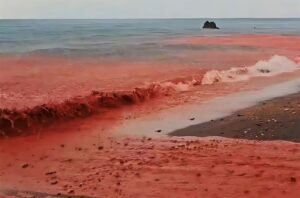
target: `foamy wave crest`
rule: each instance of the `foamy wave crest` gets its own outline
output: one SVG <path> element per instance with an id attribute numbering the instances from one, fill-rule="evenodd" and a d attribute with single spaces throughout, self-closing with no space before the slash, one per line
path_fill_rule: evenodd
<path id="1" fill-rule="evenodd" d="M 219 82 L 232 82 L 244 80 L 257 76 L 271 76 L 280 74 L 286 72 L 291 72 L 299 68 L 299 65 L 295 62 L 283 56 L 276 56 L 267 61 L 260 61 L 253 66 L 232 68 L 231 69 L 222 71 L 214 70 L 209 71 L 204 74 L 200 72 L 195 76 L 167 81 L 153 83 L 127 91 L 102 92 L 94 91 L 84 96 L 75 97 L 59 103 L 48 103 L 30 108 L 20 109 L 0 109 L 0 136 L 10 136 L 22 134 L 27 131 L 29 132 L 42 127 L 58 122 L 85 117 L 111 109 L 143 102 L 159 96 L 166 96 L 178 92 L 184 92 L 195 86 L 205 84 L 211 84 Z"/>
<path id="2" fill-rule="evenodd" d="M 255 65 L 244 67 L 234 67 L 227 70 L 213 70 L 206 72 L 200 84 L 207 85 L 222 82 L 234 82 L 247 80 L 253 77 L 257 77 L 262 76 L 266 77 L 273 76 L 284 73 L 288 72 L 292 72 L 299 68 L 299 63 L 293 61 L 284 56 L 275 55 L 266 61 L 258 61 Z"/>
<path id="3" fill-rule="evenodd" d="M 180 92 L 184 92 L 190 90 L 190 88 L 192 88 L 197 82 L 197 80 L 193 79 L 192 80 L 180 82 L 175 83 L 173 82 L 168 81 L 170 82 L 168 82 L 160 83 L 161 86 L 167 89 L 169 89 Z"/>

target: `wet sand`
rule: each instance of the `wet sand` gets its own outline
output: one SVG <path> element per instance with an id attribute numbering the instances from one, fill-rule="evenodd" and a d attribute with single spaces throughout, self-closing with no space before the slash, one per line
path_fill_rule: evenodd
<path id="1" fill-rule="evenodd" d="M 93 197 L 170 197 L 257 197 L 261 196 L 284 197 L 297 197 L 300 192 L 299 178 L 300 174 L 300 164 L 299 145 L 285 142 L 264 142 L 233 140 L 192 140 L 176 138 L 164 140 L 123 138 L 119 139 L 101 140 L 96 142 L 80 143 L 69 142 L 62 145 L 64 141 L 48 142 L 47 146 L 43 145 L 44 140 L 40 141 L 40 149 L 22 145 L 23 149 L 27 147 L 26 154 L 12 153 L 1 148 L 1 158 L 6 160 L 1 163 L 1 191 L 4 195 L 12 189 L 16 192 L 41 192 L 54 195 L 60 194 L 67 194 L 71 196 L 82 195 Z"/>
<path id="2" fill-rule="evenodd" d="M 170 135 L 177 136 L 195 136 L 199 137 L 216 136 L 231 138 L 235 138 L 255 140 L 282 140 L 300 142 L 300 122 L 299 124 L 300 116 L 300 93 L 278 98 L 263 102 L 255 106 L 239 111 L 234 114 L 227 117 L 211 121 L 203 124 L 195 125 L 175 131 Z"/>
<path id="3" fill-rule="evenodd" d="M 138 138 L 130 136 L 121 136 L 110 131 L 110 127 L 92 130 L 90 124 L 85 123 L 78 132 L 68 129 L 69 133 L 64 133 L 66 128 L 37 136 L 18 137 L 1 140 L 0 149 L 0 161 L 0 194 L 4 197 L 11 195 L 18 197 L 34 195 L 38 197 L 63 197 L 67 195 L 71 197 L 81 196 L 94 197 L 231 197 L 288 197 L 297 198 L 300 192 L 300 144 L 284 141 L 264 141 L 236 139 L 185 137 Z M 300 94 L 296 94 L 269 101 L 242 111 L 225 119 L 230 123 L 238 122 L 246 123 L 254 129 L 265 128 L 265 119 L 277 119 L 279 125 L 289 129 L 298 117 L 293 112 L 298 113 L 298 99 Z M 268 124 L 271 134 L 278 134 L 271 131 L 276 123 Z M 262 127 L 254 125 L 260 120 L 264 121 Z M 228 131 L 230 126 L 234 129 L 235 125 L 228 124 Z M 222 121 L 216 121 L 210 128 Z M 296 142 L 297 137 L 292 135 Z"/>

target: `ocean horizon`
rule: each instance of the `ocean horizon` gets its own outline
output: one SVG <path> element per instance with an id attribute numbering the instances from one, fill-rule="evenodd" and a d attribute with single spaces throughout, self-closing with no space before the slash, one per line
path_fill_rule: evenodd
<path id="1" fill-rule="evenodd" d="M 203 30 L 202 27 L 205 21 L 210 19 L 97 19 L 93 20 L 89 19 L 37 19 L 29 20 L 26 19 L 22 20 L 0 20 L 0 53 L 6 53 L 10 54 L 19 53 L 36 53 L 76 55 L 85 55 L 120 56 L 137 56 L 145 54 L 150 58 L 152 53 L 155 57 L 155 49 L 159 49 L 161 53 L 167 52 L 171 50 L 169 45 L 164 45 L 161 40 L 183 37 L 212 36 L 223 36 L 230 35 L 251 34 L 255 35 L 260 34 L 300 35 L 300 19 L 213 19 L 221 29 L 217 30 Z M 130 49 L 130 55 L 126 50 Z"/>

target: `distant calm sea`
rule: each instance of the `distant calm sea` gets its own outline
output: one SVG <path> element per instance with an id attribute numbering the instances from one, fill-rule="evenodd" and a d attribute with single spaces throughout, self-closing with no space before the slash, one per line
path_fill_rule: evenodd
<path id="1" fill-rule="evenodd" d="M 202 25 L 208 19 L 145 19 L 141 20 L 136 20 L 0 20 L 0 54 L 43 54 L 73 56 L 92 56 L 103 57 L 143 59 L 167 57 L 187 46 L 172 46 L 159 42 L 163 39 L 190 36 L 211 36 L 241 34 L 271 34 L 294 35 L 300 35 L 300 19 L 209 19 L 215 21 L 221 30 L 202 30 Z M 194 50 L 189 48 L 187 50 Z"/>

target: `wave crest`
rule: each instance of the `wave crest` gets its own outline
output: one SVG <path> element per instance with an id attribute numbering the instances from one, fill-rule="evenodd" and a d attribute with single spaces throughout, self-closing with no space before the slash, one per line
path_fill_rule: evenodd
<path id="1" fill-rule="evenodd" d="M 227 70 L 211 70 L 206 72 L 200 84 L 206 85 L 223 82 L 234 82 L 248 80 L 253 77 L 257 77 L 261 76 L 265 77 L 274 76 L 282 73 L 295 71 L 300 66 L 295 62 L 291 60 L 284 56 L 275 55 L 268 60 L 260 61 L 254 65 L 245 67 L 234 67 Z"/>
<path id="2" fill-rule="evenodd" d="M 89 116 L 93 114 L 98 113 L 106 109 L 117 108 L 126 105 L 131 105 L 145 101 L 162 95 L 166 95 L 171 92 L 177 91 L 176 87 L 176 83 L 154 83 L 142 88 L 135 88 L 134 90 L 130 91 L 103 92 L 93 91 L 87 96 L 75 97 L 60 103 L 50 103 L 20 110 L 16 109 L 0 109 L 0 136 L 11 136 L 20 134 L 24 131 L 32 130 L 32 129 L 51 124 L 56 122 L 70 120 Z M 184 85 L 179 85 L 179 87 Z"/>
<path id="3" fill-rule="evenodd" d="M 141 88 L 136 88 L 130 91 L 101 92 L 93 91 L 88 95 L 71 98 L 61 103 L 50 103 L 24 109 L 0 109 L 0 136 L 9 136 L 21 134 L 25 131 L 31 131 L 36 128 L 42 127 L 57 122 L 75 119 L 89 116 L 93 114 L 98 113 L 106 109 L 117 108 L 126 105 L 130 105 L 143 102 L 159 96 L 169 95 L 170 93 L 187 91 L 191 88 L 198 85 L 207 85 L 222 82 L 232 82 L 244 80 L 257 76 L 271 76 L 286 72 L 291 72 L 299 68 L 299 65 L 286 57 L 277 55 L 266 61 L 258 61 L 255 65 L 247 67 L 235 67 L 228 70 L 212 70 L 205 73 L 204 76 L 199 73 L 196 77 L 180 79 L 169 81 L 153 83 Z"/>

